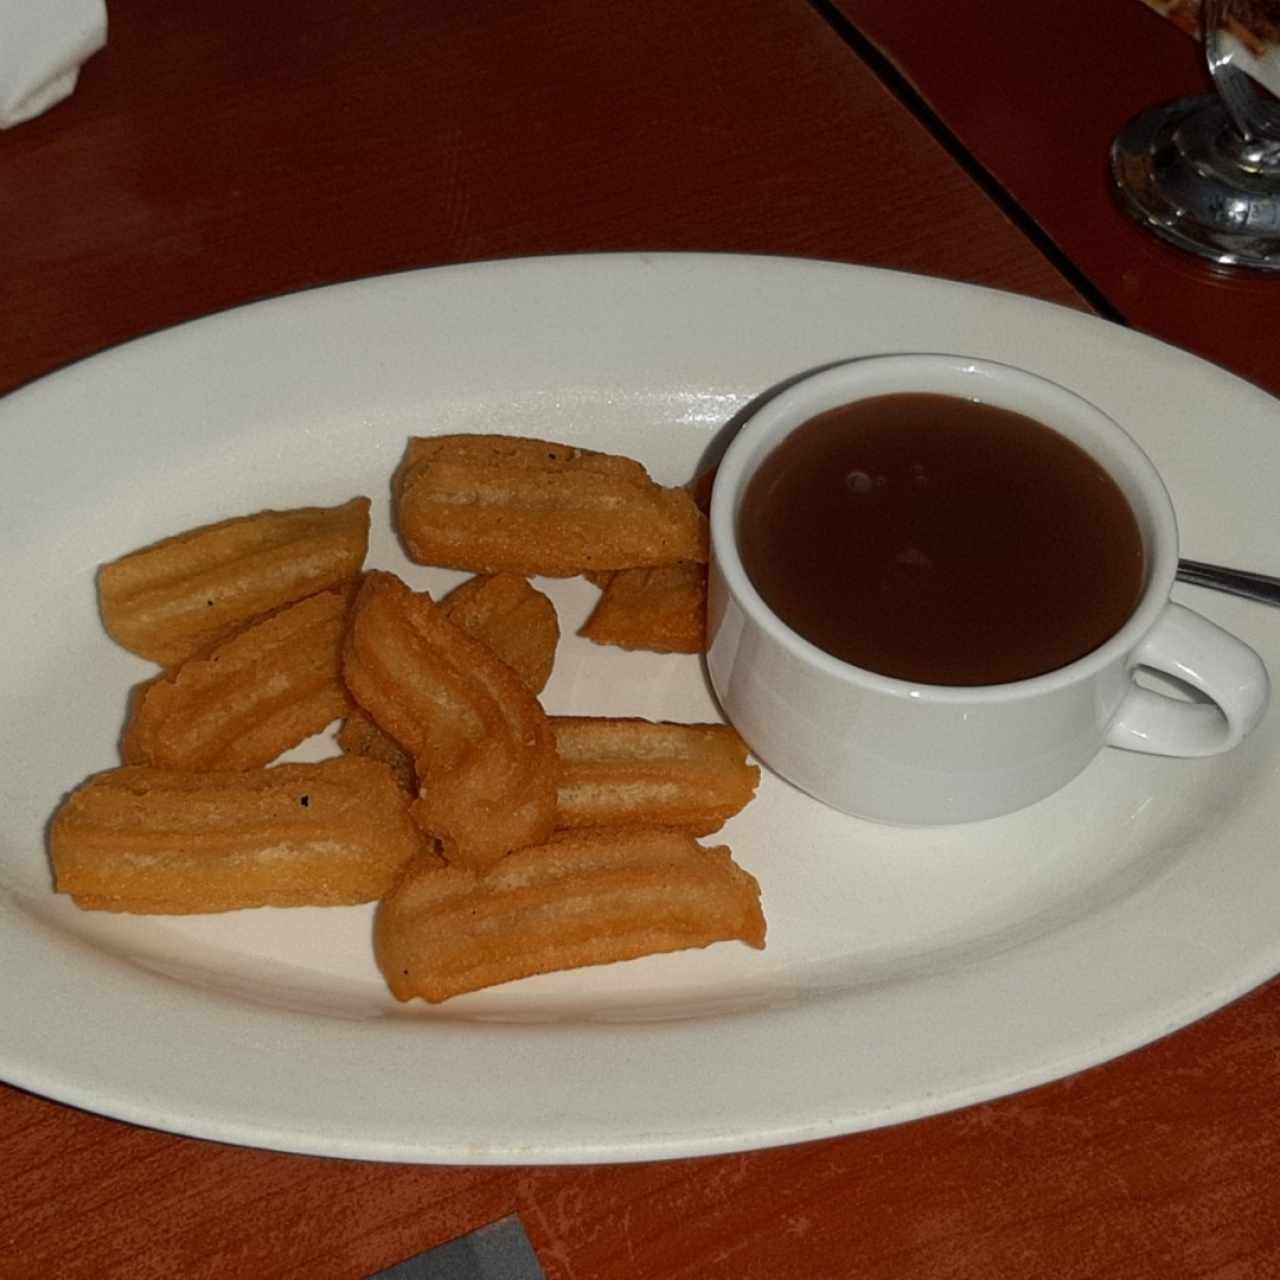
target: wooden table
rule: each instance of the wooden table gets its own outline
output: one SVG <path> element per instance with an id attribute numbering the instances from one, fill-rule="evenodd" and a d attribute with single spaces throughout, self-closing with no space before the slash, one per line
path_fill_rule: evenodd
<path id="1" fill-rule="evenodd" d="M 1069 4 L 1028 4 L 1019 0 L 956 0 L 946 6 L 945 33 L 922 39 L 915 7 L 888 0 L 832 0 L 837 24 L 905 93 L 920 116 L 945 133 L 969 170 L 1067 272 L 1096 310 L 1217 362 L 1269 389 L 1280 392 L 1280 364 L 1274 341 L 1280 319 L 1280 281 L 1269 274 L 1223 269 L 1172 248 L 1139 228 L 1113 199 L 1106 157 L 1113 139 L 1131 117 L 1162 102 L 1211 92 L 1199 44 L 1136 0 L 1084 0 Z"/>
<path id="2" fill-rule="evenodd" d="M 1175 339 L 1217 286 L 1116 219 L 1100 219 L 1074 240 L 1041 217 L 1026 183 L 993 200 L 980 166 L 1014 167 L 1042 144 L 1043 104 L 1028 104 L 999 161 L 965 154 L 970 47 L 952 42 L 953 89 L 933 55 L 929 93 L 958 120 L 944 147 L 878 77 L 879 56 L 831 10 L 796 0 L 660 0 L 624 8 L 587 0 L 323 0 L 203 5 L 111 0 L 111 44 L 89 63 L 71 100 L 0 138 L 0 226 L 4 227 L 0 391 L 118 341 L 257 297 L 378 272 L 488 257 L 604 249 L 703 249 L 795 254 L 878 264 L 990 284 L 1078 307 L 1091 300 Z M 768 1152 L 659 1164 L 578 1169 L 460 1169 L 363 1164 L 237 1149 L 131 1127 L 0 1088 L 0 1276 L 362 1276 L 507 1214 L 519 1213 L 547 1276 L 1259 1277 L 1280 1274 L 1280 984 L 1274 983 L 1206 1021 L 1115 1063 L 1017 1097 L 897 1128 Z M 895 27 L 893 54 L 910 77 L 913 34 L 888 0 L 847 0 L 844 11 L 877 39 Z M 1125 291 L 1130 255 L 1151 282 L 1164 273 L 1197 284 L 1146 312 Z M 1229 343 L 1217 357 L 1275 386 L 1280 365 Z M 1124 116 L 1124 84 L 1062 87 L 1078 110 L 1096 88 Z M 1186 70 L 1172 66 L 1141 97 L 1181 92 Z M 1232 286 L 1261 317 L 1271 295 L 1245 280 Z M 1083 239 L 1119 273 L 1105 278 Z"/>

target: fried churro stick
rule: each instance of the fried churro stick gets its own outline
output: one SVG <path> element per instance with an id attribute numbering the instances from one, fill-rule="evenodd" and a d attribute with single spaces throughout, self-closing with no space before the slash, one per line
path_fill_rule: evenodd
<path id="1" fill-rule="evenodd" d="M 747 746 L 731 726 L 719 724 L 680 724 L 642 720 L 581 717 L 553 717 L 551 721 L 561 762 L 556 825 L 561 828 L 634 825 L 679 827 L 697 836 L 715 832 L 750 801 L 759 782 L 759 768 L 746 762 Z"/>
<path id="2" fill-rule="evenodd" d="M 684 561 L 669 565 L 616 571 L 604 583 L 601 598 L 579 633 L 593 642 L 625 649 L 672 653 L 702 653 L 707 647 L 706 610 L 707 575 L 705 565 Z"/>
<path id="3" fill-rule="evenodd" d="M 551 601 L 517 575 L 500 574 L 470 578 L 443 598 L 438 605 L 452 623 L 485 645 L 516 672 L 534 695 L 540 692 L 550 675 L 559 637 L 558 621 Z M 405 789 L 416 793 L 417 783 L 412 757 L 361 710 L 350 710 L 337 736 L 338 745 L 349 754 L 362 755 L 389 764 Z"/>
<path id="4" fill-rule="evenodd" d="M 459 585 L 438 603 L 449 620 L 485 645 L 516 672 L 535 695 L 541 691 L 550 675 L 559 637 L 558 619 L 550 599 L 516 575 L 477 576 Z M 412 757 L 361 710 L 352 709 L 337 734 L 338 745 L 348 754 L 361 755 L 389 764 L 406 790 L 416 793 L 417 783 Z"/>
<path id="5" fill-rule="evenodd" d="M 579 633 L 594 642 L 638 651 L 704 653 L 707 647 L 706 609 L 707 573 L 705 564 L 683 561 L 672 564 L 607 572 L 587 572 L 584 576 L 602 589 L 602 597 Z M 705 470 L 684 486 L 700 512 L 708 515 L 716 468 Z"/>
<path id="6" fill-rule="evenodd" d="M 561 834 L 540 847 L 518 850 L 482 875 L 464 868 L 410 866 L 377 911 L 374 934 L 376 958 L 393 994 L 402 1001 L 419 996 L 431 1002 L 533 974 L 606 963 L 737 939 L 759 949 L 765 945 L 765 927 L 756 880 L 734 863 L 727 847 L 703 849 L 686 833 L 667 830 L 597 829 Z"/>
<path id="7" fill-rule="evenodd" d="M 122 746 L 125 763 L 181 770 L 241 770 L 261 767 L 343 715 L 351 705 L 341 678 L 341 648 L 353 586 L 321 592 L 255 622 L 222 643 L 143 686 L 135 698 Z"/>
<path id="8" fill-rule="evenodd" d="M 347 758 L 244 772 L 181 772 L 127 766 L 91 777 L 62 804 L 51 826 L 51 853 L 58 892 L 69 893 L 81 908 L 121 912 L 172 914 L 216 912 L 259 906 L 345 905 L 373 900 L 387 893 L 399 869 L 423 849 L 422 837 L 408 817 L 408 802 L 385 766 L 365 760 Z"/>
<path id="9" fill-rule="evenodd" d="M 512 850 L 545 839 L 554 828 L 558 760 L 550 727 L 541 706 L 511 668 L 449 621 L 428 595 L 414 593 L 393 574 L 368 573 L 354 605 L 344 648 L 343 673 L 350 693 L 377 725 L 412 755 L 423 792 L 411 811 L 422 829 L 444 841 L 449 860 L 483 867 Z"/>
<path id="10" fill-rule="evenodd" d="M 750 801 L 758 784 L 759 768 L 746 762 L 746 745 L 732 727 L 716 724 L 684 724 L 590 717 L 550 717 L 560 762 L 555 825 L 559 829 L 604 826 L 670 826 L 698 835 L 712 834 Z M 343 751 L 383 761 L 391 766 L 408 790 L 414 789 L 413 759 L 359 710 L 350 714 L 337 738 Z"/>
<path id="11" fill-rule="evenodd" d="M 222 639 L 253 618 L 354 578 L 360 571 L 367 550 L 370 502 L 358 497 L 339 507 L 270 511 L 223 521 L 172 537 L 103 566 L 97 581 L 103 623 L 111 636 L 125 648 L 169 667 Z"/>
<path id="12" fill-rule="evenodd" d="M 474 576 L 440 599 L 440 607 L 448 619 L 468 635 L 480 641 L 516 672 L 533 694 L 538 695 L 545 686 L 553 667 L 560 632 L 554 605 L 546 595 L 532 587 L 525 578 L 511 573 Z"/>
<path id="13" fill-rule="evenodd" d="M 399 531 L 412 557 L 423 563 L 486 572 L 506 571 L 526 575 L 572 576 L 588 570 L 608 570 L 707 558 L 707 522 L 685 489 L 659 487 L 637 461 L 556 443 L 519 437 L 454 435 L 412 440 L 396 481 Z"/>

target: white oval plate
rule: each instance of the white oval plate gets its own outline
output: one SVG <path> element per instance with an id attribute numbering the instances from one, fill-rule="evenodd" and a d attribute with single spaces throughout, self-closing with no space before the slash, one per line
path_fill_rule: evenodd
<path id="1" fill-rule="evenodd" d="M 152 670 L 108 641 L 95 614 L 97 564 L 183 527 L 262 508 L 375 498 L 371 561 L 434 589 L 458 578 L 408 565 L 388 529 L 388 479 L 410 433 L 487 429 L 576 441 L 642 458 L 662 481 L 683 481 L 733 414 L 772 382 L 824 361 L 879 351 L 957 350 L 1018 364 L 1076 389 L 1118 418 L 1151 453 L 1175 496 L 1188 555 L 1277 571 L 1280 414 L 1264 393 L 1190 356 L 1088 316 L 1009 295 L 882 271 L 794 260 L 628 255 L 492 263 L 391 276 L 281 298 L 150 336 L 64 370 L 0 401 L 0 520 L 6 554 L 0 681 L 0 1074 L 10 1082 L 81 1107 L 168 1130 L 273 1149 L 398 1161 L 522 1163 L 636 1160 L 738 1150 L 856 1131 L 993 1098 L 1095 1064 L 1187 1024 L 1280 970 L 1280 801 L 1276 715 L 1228 758 L 1179 762 L 1108 751 L 1058 796 L 1006 819 L 939 831 L 881 829 L 827 812 L 773 776 L 722 837 L 762 883 L 770 933 L 764 954 L 736 944 L 510 984 L 435 1007 L 397 1005 L 385 992 L 369 952 L 371 909 L 255 911 L 200 918 L 129 918 L 82 913 L 52 892 L 42 833 L 61 795 L 88 773 L 112 765 L 128 688 Z M 595 593 L 578 581 L 550 584 L 567 638 L 544 700 L 550 711 L 702 719 L 716 716 L 697 660 L 599 649 L 573 636 Z M 1280 618 L 1263 608 L 1188 589 L 1182 597 L 1253 643 L 1276 668 Z"/>

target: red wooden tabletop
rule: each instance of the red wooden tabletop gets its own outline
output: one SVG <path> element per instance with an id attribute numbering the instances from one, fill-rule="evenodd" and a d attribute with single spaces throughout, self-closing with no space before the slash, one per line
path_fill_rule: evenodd
<path id="1" fill-rule="evenodd" d="M 227 0 L 215 12 L 145 0 L 113 0 L 109 46 L 89 62 L 73 98 L 0 138 L 0 211 L 11 331 L 0 355 L 0 391 L 115 341 L 254 298 L 389 270 L 524 254 L 633 249 L 720 250 L 839 258 L 988 283 L 1066 303 L 1078 300 L 1071 289 L 802 0 L 649 5 L 622 18 L 591 3 L 358 0 L 264 4 Z"/>
<path id="2" fill-rule="evenodd" d="M 113 343 L 250 299 L 388 270 L 493 257 L 606 249 L 692 249 L 793 254 L 883 265 L 989 284 L 1079 307 L 1085 303 L 1013 206 L 1032 194 L 1009 179 L 1010 213 L 895 94 L 828 10 L 797 0 L 660 0 L 624 8 L 587 0 L 282 0 L 274 5 L 110 0 L 111 37 L 67 102 L 0 136 L 3 291 L 0 391 Z M 1280 990 L 1276 982 L 1186 1031 L 1108 1065 L 1016 1097 L 899 1127 L 768 1152 L 667 1163 L 589 1168 L 440 1168 L 371 1164 L 252 1151 L 145 1130 L 0 1087 L 0 1274 L 6 1276 L 363 1276 L 510 1213 L 519 1215 L 548 1277 L 1262 1277 L 1280 1274 Z M 1050 228 L 1068 273 L 1135 323 L 1178 340 L 1220 288 L 1257 302 L 1260 285 L 1205 283 L 1198 269 L 1097 210 L 1072 236 Z M 981 72 L 972 38 L 962 23 L 946 35 L 918 31 L 916 47 L 949 47 L 956 93 L 928 92 L 963 140 L 968 94 L 1008 121 L 1011 158 L 1044 146 L 1046 121 L 1088 121 L 1091 129 L 1195 78 L 1185 37 L 1170 32 L 1167 48 L 1179 64 L 1131 92 L 1115 53 L 1116 85 L 1079 88 L 1063 75 L 1051 99 L 1013 111 Z M 1130 307 L 1158 273 L 1202 283 L 1202 293 L 1166 291 L 1149 313 Z M 867 2 L 867 29 L 885 42 L 891 8 Z M 897 23 L 893 57 L 906 61 L 911 27 Z M 1035 6 L 1036 21 L 1056 30 L 1062 6 Z M 1112 281 L 1086 252 L 1089 242 L 1116 270 Z M 1247 342 L 1237 368 L 1260 376 Z"/>
<path id="3" fill-rule="evenodd" d="M 1107 158 L 1114 137 L 1133 116 L 1162 102 L 1211 92 L 1199 44 L 1137 0 L 1084 0 L 1080 3 L 1035 5 L 1013 0 L 958 0 L 948 5 L 944 36 L 922 37 L 916 7 L 889 0 L 833 0 L 856 34 L 895 70 L 969 163 L 1070 263 L 1086 293 L 1105 313 L 1223 365 L 1273 391 L 1280 390 L 1280 367 L 1274 337 L 1280 318 L 1280 276 L 1217 266 L 1168 246 L 1139 227 L 1120 207 L 1112 192 Z"/>

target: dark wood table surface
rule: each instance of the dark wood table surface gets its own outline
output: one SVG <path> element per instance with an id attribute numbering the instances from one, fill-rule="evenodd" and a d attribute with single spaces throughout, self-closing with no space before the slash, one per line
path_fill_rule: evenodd
<path id="1" fill-rule="evenodd" d="M 625 7 L 592 0 L 281 0 L 277 5 L 110 0 L 111 43 L 87 65 L 72 99 L 0 137 L 0 392 L 129 337 L 259 297 L 379 272 L 484 258 L 611 249 L 723 250 L 814 256 L 949 276 L 1117 315 L 1277 387 L 1280 368 L 1264 338 L 1275 292 L 1251 278 L 1220 279 L 1140 236 L 1093 193 L 1065 210 L 1046 198 L 1060 140 L 1104 137 L 1132 108 L 1185 91 L 1196 75 L 1188 41 L 1150 18 L 1160 59 L 1138 48 L 1063 67 L 1060 6 L 996 4 L 1010 23 L 1002 62 L 992 71 L 993 41 L 970 29 L 990 9 L 971 2 L 948 7 L 947 30 L 895 0 L 844 0 L 840 10 L 799 0 L 659 0 Z M 518 1213 L 548 1277 L 1211 1277 L 1238 1280 L 1280 1275 L 1280 984 L 1273 983 L 1191 1028 L 1110 1064 L 1013 1098 L 898 1127 L 786 1149 L 666 1163 L 582 1168 L 448 1168 L 367 1164 L 242 1149 L 141 1129 L 0 1086 L 0 1275 L 28 1277 L 363 1276 L 508 1214 Z M 1103 24 L 1112 4 L 1080 5 Z M 1215 342 L 1192 341 L 1211 315 Z"/>
<path id="2" fill-rule="evenodd" d="M 1021 0 L 954 0 L 946 6 L 945 31 L 922 37 L 918 6 L 885 0 L 833 0 L 833 13 L 848 21 L 847 35 L 885 71 L 923 117 L 940 128 L 972 173 L 1069 272 L 1096 310 L 1230 368 L 1274 392 L 1280 391 L 1280 364 L 1274 339 L 1280 320 L 1280 280 L 1269 274 L 1220 268 L 1168 246 L 1139 228 L 1113 199 L 1107 161 L 1112 140 L 1130 118 L 1158 103 L 1211 92 L 1199 44 L 1137 0 L 1082 0 L 1068 4 L 1029 4 Z"/>

